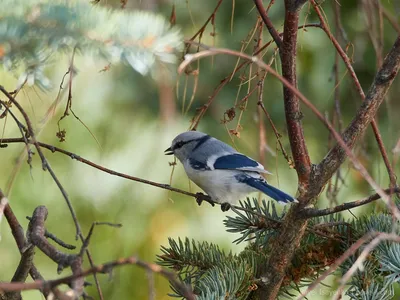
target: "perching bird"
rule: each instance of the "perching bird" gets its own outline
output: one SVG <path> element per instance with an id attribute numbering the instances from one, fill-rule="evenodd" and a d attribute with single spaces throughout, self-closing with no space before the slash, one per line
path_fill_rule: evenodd
<path id="1" fill-rule="evenodd" d="M 230 204 L 234 203 L 244 196 L 252 192 L 260 191 L 279 202 L 283 203 L 294 202 L 298 202 L 295 198 L 268 184 L 266 180 L 262 177 L 261 173 L 272 174 L 265 170 L 263 166 L 254 160 L 238 152 L 230 146 L 217 139 L 199 131 L 189 131 L 179 134 L 172 142 L 172 146 L 165 150 L 166 155 L 175 155 L 183 165 L 186 172 L 189 178 L 209 195 L 214 202 L 221 203 L 221 208 L 224 212 L 230 208 Z"/>

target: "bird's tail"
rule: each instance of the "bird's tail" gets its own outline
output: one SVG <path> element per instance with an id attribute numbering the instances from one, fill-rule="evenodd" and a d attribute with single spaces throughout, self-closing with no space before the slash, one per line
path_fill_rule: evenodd
<path id="1" fill-rule="evenodd" d="M 268 184 L 265 180 L 252 177 L 247 177 L 246 179 L 246 183 L 256 189 L 262 192 L 277 201 L 285 204 L 291 202 L 299 202 L 295 198 L 272 186 Z"/>

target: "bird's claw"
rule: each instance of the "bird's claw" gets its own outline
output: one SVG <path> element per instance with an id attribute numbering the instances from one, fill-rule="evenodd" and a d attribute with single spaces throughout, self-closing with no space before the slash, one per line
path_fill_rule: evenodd
<path id="1" fill-rule="evenodd" d="M 204 194 L 200 192 L 198 193 L 196 193 L 196 201 L 199 206 L 201 205 L 203 201 L 206 201 L 207 202 L 214 207 L 215 205 L 214 201 L 211 200 L 210 196 Z"/>
<path id="2" fill-rule="evenodd" d="M 221 204 L 221 208 L 222 212 L 224 212 L 228 211 L 231 207 L 230 203 L 226 202 Z"/>

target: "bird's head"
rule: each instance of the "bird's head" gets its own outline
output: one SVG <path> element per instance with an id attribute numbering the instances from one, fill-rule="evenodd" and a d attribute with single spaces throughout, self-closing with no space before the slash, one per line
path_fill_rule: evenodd
<path id="1" fill-rule="evenodd" d="M 173 154 L 182 162 L 188 157 L 203 137 L 204 138 L 208 136 L 208 135 L 204 133 L 196 131 L 188 131 L 178 135 L 172 142 L 171 147 L 165 150 L 165 155 L 171 155 Z"/>

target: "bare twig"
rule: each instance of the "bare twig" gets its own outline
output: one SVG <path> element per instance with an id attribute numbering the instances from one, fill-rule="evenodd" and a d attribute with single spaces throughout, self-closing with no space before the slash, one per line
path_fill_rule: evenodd
<path id="1" fill-rule="evenodd" d="M 260 15 L 268 30 L 275 42 L 279 49 L 281 47 L 282 41 L 282 40 L 279 34 L 273 25 L 267 14 L 262 2 L 262 0 L 254 0 L 255 5 Z"/>
<path id="2" fill-rule="evenodd" d="M 241 69 L 246 66 L 251 62 L 246 61 L 235 67 L 231 73 L 221 80 L 218 86 L 214 90 L 212 94 L 208 98 L 207 103 L 200 107 L 197 114 L 194 118 L 193 123 L 191 127 L 192 129 L 196 129 L 201 119 L 204 115 L 218 94 L 227 83 L 232 79 L 233 75 Z M 298 26 L 298 30 L 306 30 L 306 28 L 319 28 L 321 24 L 317 23 L 311 23 Z M 255 56 L 259 54 L 272 44 L 275 41 L 272 39 L 261 47 L 255 52 L 252 54 Z M 185 43 L 195 45 L 202 48 L 206 49 L 210 49 L 212 47 L 199 43 L 195 42 L 192 40 L 185 40 Z M 284 33 L 279 33 L 279 36 L 282 37 Z"/>
<path id="3" fill-rule="evenodd" d="M 306 218 L 323 216 L 347 210 L 364 205 L 370 203 L 379 199 L 382 199 L 380 195 L 376 193 L 376 194 L 370 196 L 366 198 L 351 202 L 344 203 L 335 207 L 330 208 L 322 209 L 307 208 L 300 212 L 301 216 Z M 388 195 L 400 192 L 400 188 L 389 188 L 383 191 L 388 194 Z"/>
<path id="4" fill-rule="evenodd" d="M 358 269 L 362 271 L 363 269 L 363 264 L 370 253 L 374 248 L 384 241 L 391 241 L 395 242 L 400 243 L 400 236 L 394 233 L 379 232 L 374 234 L 376 235 L 374 238 L 363 250 L 349 270 L 345 274 L 340 281 L 340 285 L 338 289 L 333 298 L 334 300 L 338 300 L 342 298 L 342 294 L 346 283 L 350 280 L 351 277 Z"/>
<path id="5" fill-rule="evenodd" d="M 36 140 L 36 136 L 31 122 L 27 114 L 20 104 L 17 102 L 11 94 L 7 92 L 4 87 L 0 85 L 0 90 L 9 100 L 13 105 L 15 105 L 22 115 L 26 123 L 30 138 L 31 138 L 32 142 L 36 149 L 41 159 L 42 165 L 43 170 L 48 170 L 56 184 L 60 190 L 67 204 L 72 216 L 74 222 L 76 227 L 77 235 L 81 234 L 81 229 L 74 210 L 67 194 L 65 190 L 56 176 L 46 159 L 39 145 Z"/>
<path id="6" fill-rule="evenodd" d="M 88 234 L 81 248 L 79 255 L 81 258 L 89 245 L 90 240 L 94 230 L 95 226 L 101 225 L 105 225 L 113 227 L 118 228 L 122 227 L 122 224 L 119 224 L 107 222 L 94 222 L 92 224 Z"/>
<path id="7" fill-rule="evenodd" d="M 297 300 L 301 300 L 303 299 L 313 290 L 327 277 L 331 274 L 345 261 L 358 250 L 361 246 L 372 238 L 373 238 L 378 234 L 376 233 L 368 233 L 362 237 L 358 240 L 349 248 L 330 266 L 328 270 L 327 270 L 310 285 L 309 286 L 306 291 L 301 293 L 301 294 L 297 299 Z"/>
<path id="8" fill-rule="evenodd" d="M 192 42 L 198 35 L 199 37 L 200 41 L 201 39 L 201 38 L 207 26 L 214 17 L 215 19 L 215 16 L 219 8 L 222 3 L 223 0 L 219 0 L 217 3 L 217 4 L 212 13 L 203 25 L 190 39 Z"/>
<path id="9" fill-rule="evenodd" d="M 27 248 L 26 248 L 22 254 L 21 257 L 19 264 L 17 268 L 11 281 L 12 282 L 25 282 L 29 273 L 30 270 L 33 264 L 34 252 L 34 248 L 35 247 L 31 246 Z M 12 291 L 14 292 L 9 292 L 5 293 L 6 299 L 9 300 L 22 300 L 21 296 L 20 291 Z"/>
<path id="10" fill-rule="evenodd" d="M 45 237 L 50 239 L 54 241 L 56 243 L 62 247 L 67 248 L 65 249 L 73 250 L 77 248 L 73 245 L 68 244 L 63 241 L 57 237 L 53 234 L 48 231 L 46 228 L 44 235 Z M 27 216 L 26 218 L 30 221 L 32 220 L 32 217 Z"/>
<path id="11" fill-rule="evenodd" d="M 382 11 L 384 17 L 388 20 L 392 27 L 396 30 L 399 35 L 400 33 L 400 26 L 398 22 L 399 21 L 395 19 L 397 18 L 395 17 L 379 2 L 380 7 Z"/>
<path id="12" fill-rule="evenodd" d="M 20 104 L 16 101 L 14 97 L 9 93 L 7 91 L 4 87 L 0 85 L 0 90 L 9 100 L 9 101 L 15 105 L 22 115 L 24 119 L 27 126 L 28 133 L 32 143 L 35 147 L 40 157 L 42 164 L 43 170 L 48 170 L 51 176 L 61 192 L 66 202 L 71 214 L 73 220 L 75 225 L 77 235 L 83 243 L 84 239 L 81 230 L 80 225 L 75 212 L 67 194 L 65 190 L 47 161 L 36 139 L 35 133 L 31 122 L 27 114 Z M 102 291 L 95 273 L 94 278 L 99 296 L 101 300 L 103 299 Z M 93 261 L 89 250 L 85 250 L 90 264 L 93 265 Z"/>
<path id="13" fill-rule="evenodd" d="M 37 142 L 39 146 L 49 150 L 53 152 L 58 152 L 68 156 L 73 159 L 90 166 L 106 173 L 123 178 L 134 181 L 154 186 L 160 188 L 183 194 L 191 197 L 198 198 L 199 196 L 198 194 L 192 193 L 179 189 L 172 187 L 168 184 L 159 183 L 129 175 L 122 173 L 103 167 L 76 154 L 54 146 L 40 142 Z M 0 140 L 5 144 L 10 143 L 18 143 L 25 142 L 20 138 L 4 138 Z M 28 143 L 33 143 L 33 141 L 29 140 Z M 207 200 L 206 198 L 202 200 Z"/>

